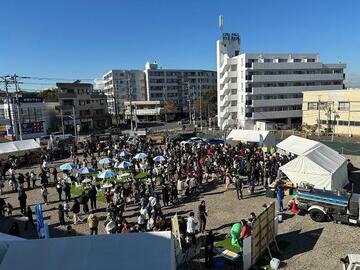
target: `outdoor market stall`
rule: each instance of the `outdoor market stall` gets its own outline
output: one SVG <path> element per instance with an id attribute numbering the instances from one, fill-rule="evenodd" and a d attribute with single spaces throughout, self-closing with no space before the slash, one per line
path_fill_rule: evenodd
<path id="1" fill-rule="evenodd" d="M 246 130 L 234 129 L 228 135 L 226 139 L 226 142 L 232 145 L 234 145 L 240 142 L 245 143 L 258 143 L 259 145 L 267 147 L 269 149 L 275 146 L 275 138 L 272 132 L 270 131 L 247 130 Z"/>
<path id="2" fill-rule="evenodd" d="M 344 157 L 334 150 L 322 144 L 308 151 L 286 164 L 280 167 L 280 170 L 289 178 L 292 183 L 297 184 L 301 182 L 307 182 L 315 186 L 315 188 L 324 188 L 328 190 L 338 190 L 343 188 L 348 182 L 347 165 L 347 161 Z"/>
<path id="3" fill-rule="evenodd" d="M 11 142 L 1 143 L 0 146 L 0 158 L 6 158 L 10 155 L 20 156 L 25 154 L 26 153 L 40 151 L 41 147 L 40 146 L 36 141 L 32 139 L 28 139 L 28 140 L 15 141 Z"/>
<path id="4" fill-rule="evenodd" d="M 279 153 L 289 153 L 297 155 L 301 155 L 307 152 L 312 149 L 313 149 L 317 147 L 322 144 L 321 143 L 313 140 L 308 139 L 293 135 L 292 135 L 287 138 L 283 140 L 279 143 L 276 145 Z"/>

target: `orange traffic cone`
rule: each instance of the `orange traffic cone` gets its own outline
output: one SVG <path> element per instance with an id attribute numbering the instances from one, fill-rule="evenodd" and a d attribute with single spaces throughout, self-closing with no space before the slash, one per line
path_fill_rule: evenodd
<path id="1" fill-rule="evenodd" d="M 299 211 L 298 210 L 295 199 L 293 199 L 292 205 L 291 212 L 295 214 Z"/>

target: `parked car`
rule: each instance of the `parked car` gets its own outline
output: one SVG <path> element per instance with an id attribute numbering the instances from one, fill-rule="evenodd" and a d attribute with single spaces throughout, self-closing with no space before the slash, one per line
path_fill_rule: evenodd
<path id="1" fill-rule="evenodd" d="M 189 145 L 197 144 L 197 145 L 201 144 L 205 144 L 206 142 L 205 140 L 199 137 L 193 137 L 187 140 L 183 141 L 182 142 L 181 140 L 180 145 L 184 145 L 191 144 Z"/>
<path id="2" fill-rule="evenodd" d="M 220 139 L 210 139 L 206 140 L 206 143 L 210 145 L 213 145 L 224 144 L 224 140 Z"/>

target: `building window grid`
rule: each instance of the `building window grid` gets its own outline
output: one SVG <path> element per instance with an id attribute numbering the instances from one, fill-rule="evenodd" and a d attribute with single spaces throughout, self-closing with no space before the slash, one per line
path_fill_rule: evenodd
<path id="1" fill-rule="evenodd" d="M 350 109 L 350 102 L 339 102 L 338 106 L 338 110 L 341 111 L 349 111 Z"/>

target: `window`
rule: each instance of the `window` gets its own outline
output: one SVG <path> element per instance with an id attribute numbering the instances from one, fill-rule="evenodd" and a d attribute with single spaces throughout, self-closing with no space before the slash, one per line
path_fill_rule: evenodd
<path id="1" fill-rule="evenodd" d="M 266 59 L 268 58 L 264 59 L 264 62 L 267 63 L 272 63 L 273 61 L 273 59 Z"/>
<path id="2" fill-rule="evenodd" d="M 236 95 L 237 93 L 237 89 L 231 89 L 231 95 Z"/>
<path id="3" fill-rule="evenodd" d="M 284 63 L 289 61 L 286 59 L 278 59 L 279 64 L 280 63 Z"/>
<path id="4" fill-rule="evenodd" d="M 307 59 L 307 62 L 315 62 L 315 59 L 311 58 Z"/>
<path id="5" fill-rule="evenodd" d="M 237 69 L 237 65 L 231 65 L 231 71 L 236 71 Z"/>
<path id="6" fill-rule="evenodd" d="M 318 103 L 316 102 L 309 102 L 308 105 L 308 110 L 317 110 L 318 108 Z"/>
<path id="7" fill-rule="evenodd" d="M 235 100 L 236 101 L 231 101 L 231 106 L 237 106 L 237 101 Z"/>
<path id="8" fill-rule="evenodd" d="M 301 59 L 294 59 L 294 62 L 301 62 Z"/>
<path id="9" fill-rule="evenodd" d="M 339 102 L 338 110 L 341 111 L 349 111 L 350 109 L 350 102 Z"/>

